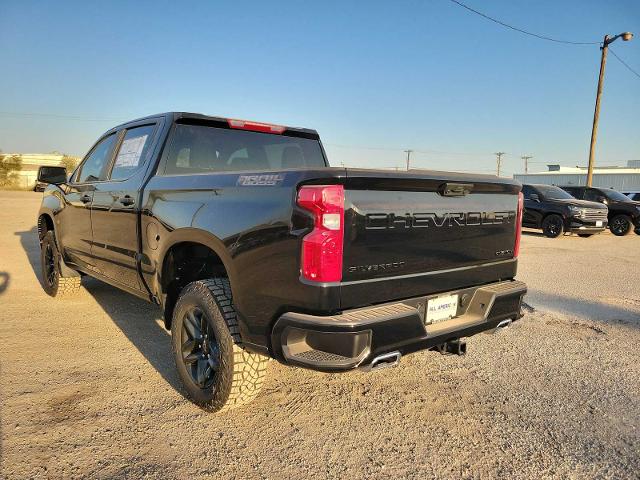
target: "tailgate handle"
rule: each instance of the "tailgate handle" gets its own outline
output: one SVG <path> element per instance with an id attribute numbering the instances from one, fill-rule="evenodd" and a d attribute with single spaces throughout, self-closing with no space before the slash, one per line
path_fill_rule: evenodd
<path id="1" fill-rule="evenodd" d="M 442 196 L 455 197 L 460 196 L 464 196 L 470 193 L 474 185 L 473 184 L 453 183 L 444 183 L 439 187 L 439 192 Z"/>

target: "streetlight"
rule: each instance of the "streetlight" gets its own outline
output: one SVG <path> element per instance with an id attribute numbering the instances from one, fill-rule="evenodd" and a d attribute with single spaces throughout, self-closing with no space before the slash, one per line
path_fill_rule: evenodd
<path id="1" fill-rule="evenodd" d="M 612 37 L 605 35 L 601 49 L 602 53 L 601 58 L 601 63 L 597 91 L 594 115 L 591 138 L 588 168 L 587 182 L 587 186 L 591 186 L 592 182 L 595 148 L 599 116 L 601 96 L 602 92 L 608 45 L 612 43 L 620 37 L 624 41 L 630 41 L 633 37 L 633 33 L 629 32 L 624 32 Z"/>

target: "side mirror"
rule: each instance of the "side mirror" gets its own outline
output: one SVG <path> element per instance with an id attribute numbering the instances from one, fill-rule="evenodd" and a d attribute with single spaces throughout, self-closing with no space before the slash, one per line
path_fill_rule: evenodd
<path id="1" fill-rule="evenodd" d="M 67 182 L 67 175 L 65 167 L 53 167 L 41 166 L 38 170 L 37 181 L 44 183 L 58 185 L 63 184 Z"/>
<path id="2" fill-rule="evenodd" d="M 530 194 L 529 197 L 529 199 L 536 202 L 540 202 L 540 199 L 538 194 Z"/>

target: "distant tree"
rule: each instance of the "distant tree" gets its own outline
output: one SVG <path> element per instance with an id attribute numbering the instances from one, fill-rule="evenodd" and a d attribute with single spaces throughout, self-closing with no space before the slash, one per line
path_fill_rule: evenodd
<path id="1" fill-rule="evenodd" d="M 64 166 L 67 172 L 67 174 L 69 174 L 75 169 L 79 162 L 77 158 L 67 155 L 63 155 L 63 157 L 61 161 L 61 166 Z"/>
<path id="2" fill-rule="evenodd" d="M 22 158 L 18 155 L 10 155 L 0 154 L 0 186 L 8 186 L 14 184 L 18 178 L 18 173 L 22 168 Z"/>

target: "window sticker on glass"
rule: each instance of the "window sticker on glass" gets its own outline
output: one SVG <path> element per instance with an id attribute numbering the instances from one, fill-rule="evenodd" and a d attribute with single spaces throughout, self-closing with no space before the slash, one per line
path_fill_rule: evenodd
<path id="1" fill-rule="evenodd" d="M 123 141 L 115 162 L 115 167 L 137 167 L 139 164 L 143 149 L 148 136 L 149 135 L 145 135 L 127 139 Z"/>

